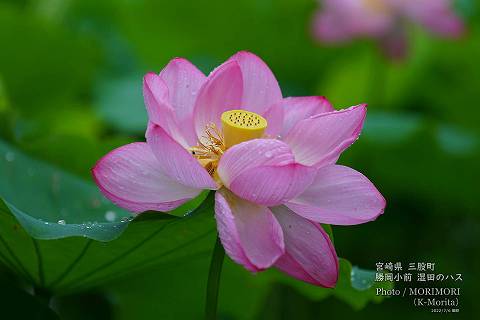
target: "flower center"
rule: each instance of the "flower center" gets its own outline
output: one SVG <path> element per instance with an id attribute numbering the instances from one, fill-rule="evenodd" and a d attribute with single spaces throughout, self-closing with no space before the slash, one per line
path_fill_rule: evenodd
<path id="1" fill-rule="evenodd" d="M 206 126 L 205 131 L 205 135 L 201 136 L 198 140 L 198 145 L 190 148 L 189 149 L 192 154 L 209 173 L 213 177 L 219 182 L 218 176 L 216 174 L 216 170 L 220 159 L 226 149 L 222 132 L 220 131 L 214 123 L 213 123 Z"/>
<path id="2" fill-rule="evenodd" d="M 217 169 L 219 161 L 224 152 L 230 147 L 242 142 L 262 137 L 267 126 L 267 121 L 261 116 L 253 112 L 242 110 L 230 110 L 221 114 L 222 129 L 220 129 L 213 123 L 207 125 L 204 132 L 205 134 L 199 138 L 198 145 L 190 148 L 189 149 L 192 154 L 217 182 L 222 185 L 217 173 Z"/>
<path id="3" fill-rule="evenodd" d="M 242 142 L 262 137 L 267 125 L 267 121 L 261 116 L 253 112 L 242 110 L 231 110 L 223 113 L 221 117 L 223 132 L 225 139 L 225 144 L 227 148 Z"/>

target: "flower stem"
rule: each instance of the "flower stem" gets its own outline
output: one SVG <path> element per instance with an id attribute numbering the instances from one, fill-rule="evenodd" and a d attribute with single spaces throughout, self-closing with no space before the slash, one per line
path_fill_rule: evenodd
<path id="1" fill-rule="evenodd" d="M 208 279 L 206 296 L 205 317 L 206 320 L 216 320 L 217 318 L 218 292 L 219 293 L 220 280 L 222 268 L 225 252 L 223 247 L 217 234 L 216 241 L 211 261 Z"/>

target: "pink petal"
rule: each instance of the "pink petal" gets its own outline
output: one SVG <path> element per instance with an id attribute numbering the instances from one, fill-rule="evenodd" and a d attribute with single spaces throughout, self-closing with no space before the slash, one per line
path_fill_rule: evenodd
<path id="1" fill-rule="evenodd" d="M 189 145 L 191 146 L 197 144 L 197 137 L 194 130 L 193 123 L 193 113 L 194 103 L 200 88 L 206 79 L 205 75 L 186 59 L 176 58 L 169 62 L 167 66 L 161 71 L 160 76 L 168 87 L 169 96 L 169 100 L 175 112 L 177 121 Z"/>
<path id="2" fill-rule="evenodd" d="M 323 113 L 335 111 L 333 107 L 330 103 L 325 97 L 319 96 L 308 96 L 306 97 L 291 97 L 285 98 L 280 102 L 278 103 L 282 108 L 284 112 L 283 126 L 280 134 L 283 138 L 286 136 L 294 125 L 301 120 L 307 119 L 312 116 Z"/>
<path id="3" fill-rule="evenodd" d="M 295 156 L 295 160 L 303 165 L 319 167 L 336 161 L 341 153 L 353 143 L 359 136 L 366 114 L 366 105 L 359 105 L 348 109 L 320 114 L 304 120 L 299 121 L 290 131 L 287 135 L 284 140 L 291 148 Z"/>
<path id="4" fill-rule="evenodd" d="M 456 14 L 451 0 L 425 0 L 416 2 L 395 0 L 393 1 L 398 11 L 403 11 L 404 14 L 432 31 L 445 37 L 459 37 L 464 31 L 464 24 L 460 17 Z"/>
<path id="5" fill-rule="evenodd" d="M 145 103 L 149 117 L 150 121 L 156 122 L 160 122 L 162 119 L 162 114 L 165 110 L 163 109 L 172 109 L 168 102 L 169 95 L 168 88 L 165 82 L 159 76 L 152 72 L 149 72 L 144 76 L 143 81 L 143 92 Z"/>
<path id="6" fill-rule="evenodd" d="M 146 143 L 133 143 L 121 147 L 114 150 L 99 160 L 92 170 L 92 173 L 97 184 L 104 195 L 113 202 L 119 206 L 133 212 L 141 212 L 149 210 L 163 211 L 167 211 L 171 210 L 199 194 L 201 190 L 185 186 L 176 182 L 165 175 L 150 148 Z"/>
<path id="7" fill-rule="evenodd" d="M 349 40 L 354 37 L 354 35 L 349 28 L 348 22 L 347 24 L 338 23 L 339 19 L 338 15 L 331 12 L 317 11 L 313 17 L 312 26 L 312 33 L 315 38 L 325 43 L 340 43 Z"/>
<path id="8" fill-rule="evenodd" d="M 275 264 L 275 267 L 295 278 L 312 284 L 330 288 L 335 286 L 338 278 L 338 259 L 334 248 L 328 236 L 321 226 L 297 215 L 284 206 L 279 206 L 272 209 L 282 228 L 284 236 L 285 246 L 285 254 L 279 258 Z"/>
<path id="9" fill-rule="evenodd" d="M 224 185 L 237 195 L 245 199 L 255 203 L 269 206 L 281 204 L 301 193 L 311 183 L 313 178 L 312 171 L 314 169 L 295 163 L 293 155 L 289 147 L 281 141 L 272 139 L 256 139 L 241 143 L 232 147 L 225 152 L 220 161 L 218 168 L 218 174 Z"/>
<path id="10" fill-rule="evenodd" d="M 313 25 L 314 35 L 323 42 L 336 43 L 342 42 L 361 36 L 377 38 L 384 36 L 392 30 L 395 26 L 396 19 L 395 10 L 391 8 L 389 1 L 376 1 L 372 3 L 369 1 L 347 0 L 324 0 L 322 3 L 322 9 L 317 12 L 314 18 Z"/>
<path id="11" fill-rule="evenodd" d="M 171 106 L 169 102 L 169 90 L 166 84 L 161 77 L 153 73 L 148 73 L 144 76 L 143 87 L 143 93 L 146 106 L 149 117 L 149 121 L 162 127 L 173 138 L 184 147 L 188 147 L 189 145 L 183 134 L 178 124 L 174 109 Z"/>
<path id="12" fill-rule="evenodd" d="M 243 78 L 243 88 L 242 109 L 251 111 L 262 114 L 273 104 L 282 99 L 282 93 L 275 77 L 267 65 L 257 56 L 249 52 L 242 51 L 237 53 L 228 60 L 231 61 L 236 61 L 240 67 Z"/>
<path id="13" fill-rule="evenodd" d="M 241 69 L 236 61 L 231 61 L 225 63 L 213 71 L 208 77 L 206 81 L 201 88 L 196 101 L 194 109 L 194 123 L 196 132 L 198 137 L 204 136 L 206 126 L 213 123 L 219 128 L 221 128 L 221 114 L 228 110 L 237 109 L 241 107 L 243 84 Z"/>
<path id="14" fill-rule="evenodd" d="M 222 191 L 216 192 L 215 215 L 218 230 L 221 241 L 228 255 L 236 262 L 243 265 L 247 269 L 253 272 L 260 271 L 269 267 L 284 253 L 284 247 L 282 230 L 279 224 L 271 212 L 267 207 L 259 206 L 240 199 L 224 189 Z"/>
<path id="15" fill-rule="evenodd" d="M 384 198 L 370 181 L 362 174 L 348 167 L 337 165 L 329 165 L 319 169 L 313 183 L 300 195 L 286 204 L 292 210 L 296 213 L 306 218 L 317 222 L 338 225 L 353 225 L 363 223 L 374 220 L 383 213 L 386 203 Z"/>
<path id="16" fill-rule="evenodd" d="M 267 120 L 267 127 L 264 133 L 266 137 L 274 138 L 278 136 L 282 130 L 284 119 L 284 111 L 282 107 L 279 103 L 275 103 L 261 115 Z"/>
<path id="17" fill-rule="evenodd" d="M 436 12 L 438 13 L 430 12 L 423 17 L 422 18 L 421 23 L 427 28 L 436 33 L 445 37 L 458 38 L 464 33 L 465 29 L 463 21 L 451 11 Z"/>
<path id="18" fill-rule="evenodd" d="M 153 125 L 147 132 L 147 142 L 151 148 L 154 154 L 157 158 L 159 167 L 172 179 L 180 183 L 195 188 L 216 190 L 217 186 L 215 182 L 208 173 L 192 155 L 189 151 L 176 142 L 163 128 L 157 125 Z"/>

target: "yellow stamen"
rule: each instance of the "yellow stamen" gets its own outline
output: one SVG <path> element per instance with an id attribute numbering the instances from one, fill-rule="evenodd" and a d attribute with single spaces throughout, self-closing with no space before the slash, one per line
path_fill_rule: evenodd
<path id="1" fill-rule="evenodd" d="M 224 142 L 223 134 L 221 132 L 214 123 L 207 125 L 205 131 L 205 135 L 200 138 L 198 142 L 198 145 L 190 148 L 189 149 L 192 154 L 216 181 L 220 184 L 220 180 L 216 171 L 220 158 L 223 154 L 226 149 Z"/>
<path id="2" fill-rule="evenodd" d="M 253 112 L 242 110 L 231 110 L 223 113 L 221 117 L 225 147 L 228 148 L 239 143 L 253 139 L 261 138 L 267 126 L 267 121 L 261 116 Z"/>

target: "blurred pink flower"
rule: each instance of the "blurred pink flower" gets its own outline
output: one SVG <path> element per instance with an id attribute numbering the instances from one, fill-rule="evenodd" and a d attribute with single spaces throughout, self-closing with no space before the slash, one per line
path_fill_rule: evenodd
<path id="1" fill-rule="evenodd" d="M 446 37 L 454 38 L 460 36 L 464 30 L 463 21 L 452 11 L 452 0 L 321 0 L 322 8 L 315 13 L 313 24 L 313 31 L 316 38 L 323 42 L 330 43 L 344 42 L 355 38 L 366 37 L 378 39 L 390 55 L 397 56 L 402 56 L 405 50 L 405 21 L 411 21 L 421 25 L 433 33 Z"/>
<path id="2" fill-rule="evenodd" d="M 118 205 L 136 213 L 148 210 L 168 211 L 197 196 L 203 189 L 215 190 L 215 215 L 219 235 L 226 252 L 232 259 L 254 273 L 273 266 L 294 277 L 316 285 L 334 287 L 338 276 L 338 258 L 330 239 L 319 223 L 346 225 L 360 224 L 376 219 L 384 210 L 385 200 L 370 181 L 360 173 L 350 168 L 335 164 L 340 154 L 358 138 L 366 113 L 366 105 L 360 105 L 336 112 L 325 98 L 316 96 L 283 98 L 278 83 L 267 65 L 255 55 L 247 52 L 239 52 L 217 68 L 207 77 L 186 59 L 173 59 L 159 74 L 149 73 L 144 77 L 144 96 L 149 118 L 145 142 L 132 143 L 114 150 L 102 158 L 92 170 L 96 182 L 105 196 Z"/>

